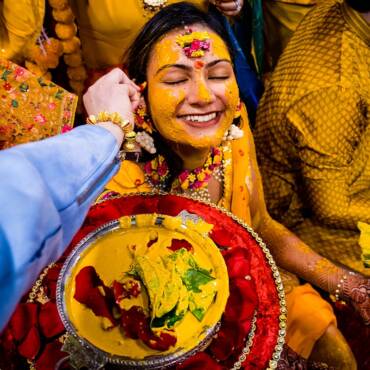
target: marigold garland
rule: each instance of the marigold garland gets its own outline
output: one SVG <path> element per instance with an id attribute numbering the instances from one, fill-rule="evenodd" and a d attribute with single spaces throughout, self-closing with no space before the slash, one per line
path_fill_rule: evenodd
<path id="1" fill-rule="evenodd" d="M 69 80 L 69 84 L 72 89 L 79 97 L 77 109 L 77 113 L 82 111 L 82 95 L 84 83 L 87 77 L 86 69 L 83 63 L 80 40 L 77 36 L 77 26 L 75 22 L 75 18 L 69 0 L 48 0 L 49 4 L 52 8 L 52 13 L 53 17 L 56 22 L 55 30 L 56 34 L 62 43 L 64 56 L 64 60 L 67 66 L 67 73 Z"/>

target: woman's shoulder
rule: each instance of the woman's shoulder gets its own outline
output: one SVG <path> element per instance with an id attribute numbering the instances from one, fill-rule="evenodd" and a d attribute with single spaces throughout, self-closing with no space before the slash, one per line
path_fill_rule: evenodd
<path id="1" fill-rule="evenodd" d="M 106 186 L 106 189 L 118 192 L 118 193 L 123 194 L 132 192 L 147 191 L 151 191 L 149 184 L 146 183 L 145 179 L 145 175 L 141 165 L 133 161 L 127 160 L 122 161 L 118 172 L 117 173 Z"/>

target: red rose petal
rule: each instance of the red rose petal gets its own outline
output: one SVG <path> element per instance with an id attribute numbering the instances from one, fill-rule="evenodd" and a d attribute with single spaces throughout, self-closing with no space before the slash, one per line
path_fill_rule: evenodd
<path id="1" fill-rule="evenodd" d="M 107 287 L 103 283 L 93 267 L 91 266 L 86 266 L 80 270 L 75 279 L 76 288 L 74 298 L 79 302 L 85 305 L 93 311 L 95 315 L 104 317 L 110 320 L 113 326 L 117 324 L 112 315 L 112 309 L 114 305 L 114 296 L 112 291 Z M 98 289 L 99 287 L 103 288 L 105 295 Z"/>
<path id="2" fill-rule="evenodd" d="M 147 346 L 155 350 L 164 351 L 175 344 L 176 344 L 177 339 L 173 331 L 162 331 L 159 335 L 155 335 L 150 328 L 150 321 L 149 317 L 146 317 L 144 312 L 142 308 L 138 306 L 133 306 L 128 310 L 122 310 L 121 323 L 125 333 L 129 338 L 142 340 Z"/>
<path id="3" fill-rule="evenodd" d="M 48 338 L 61 334 L 64 330 L 64 326 L 62 322 L 58 313 L 56 305 L 54 301 L 49 301 L 41 306 L 39 314 L 39 323 L 41 331 L 44 335 Z"/>
<path id="4" fill-rule="evenodd" d="M 158 241 L 158 237 L 155 238 L 151 240 L 147 243 L 147 247 L 149 248 L 155 243 Z"/>
<path id="5" fill-rule="evenodd" d="M 58 341 L 53 341 L 53 342 L 46 344 L 46 345 L 43 351 L 40 356 L 37 360 L 35 366 L 37 370 L 49 370 L 54 369 L 57 362 L 63 358 L 67 356 L 67 354 L 66 353 L 61 351 L 61 348 L 62 344 Z"/>
<path id="6" fill-rule="evenodd" d="M 250 280 L 246 280 L 243 278 L 237 278 L 231 280 L 230 287 L 230 296 L 229 296 L 224 314 L 224 319 L 232 321 L 236 319 L 240 321 L 250 320 L 253 316 L 253 314 L 258 302 L 258 300 L 254 283 Z"/>
<path id="7" fill-rule="evenodd" d="M 40 338 L 38 330 L 36 327 L 32 327 L 25 338 L 23 342 L 18 346 L 18 350 L 21 355 L 29 359 L 34 359 L 38 353 L 40 349 Z"/>
<path id="8" fill-rule="evenodd" d="M 144 340 L 141 338 L 147 346 L 153 349 L 161 351 L 165 351 L 169 349 L 170 347 L 175 345 L 177 341 L 177 339 L 173 331 L 162 331 L 164 332 L 160 332 L 159 336 L 152 334 L 148 340 Z"/>
<path id="9" fill-rule="evenodd" d="M 112 287 L 115 300 L 116 303 L 119 304 L 121 300 L 127 298 L 136 297 L 140 294 L 141 290 L 140 282 L 136 280 L 132 279 L 131 279 L 123 283 L 123 284 L 115 280 Z"/>
<path id="10" fill-rule="evenodd" d="M 33 303 L 22 303 L 17 306 L 15 311 L 10 321 L 9 326 L 11 332 L 16 340 L 20 341 L 27 335 L 32 326 L 35 326 L 37 322 L 37 316 L 38 308 L 37 304 Z"/>
<path id="11" fill-rule="evenodd" d="M 233 354 L 239 341 L 240 333 L 239 326 L 237 322 L 232 322 L 228 323 L 224 323 L 218 333 L 216 338 L 212 341 L 209 348 L 213 356 L 219 360 L 222 361 L 226 360 L 229 356 Z M 241 335 L 243 341 L 243 335 Z"/>
<path id="12" fill-rule="evenodd" d="M 224 258 L 227 265 L 229 277 L 230 279 L 235 278 L 243 278 L 250 273 L 250 256 L 249 251 L 245 248 L 241 247 L 237 247 L 228 250 L 223 253 Z"/>
<path id="13" fill-rule="evenodd" d="M 183 240 L 177 239 L 172 239 L 171 244 L 171 246 L 167 248 L 173 251 L 176 251 L 182 249 L 180 248 L 185 248 L 187 251 L 192 252 L 193 252 L 193 247 L 188 241 L 181 239 Z"/>
<path id="14" fill-rule="evenodd" d="M 146 317 L 142 308 L 138 306 L 133 306 L 128 310 L 121 310 L 122 315 L 121 316 L 121 325 L 124 330 L 126 336 L 133 339 L 139 339 L 139 333 L 141 330 L 144 334 L 146 330 L 150 330 L 148 322 L 148 318 Z"/>

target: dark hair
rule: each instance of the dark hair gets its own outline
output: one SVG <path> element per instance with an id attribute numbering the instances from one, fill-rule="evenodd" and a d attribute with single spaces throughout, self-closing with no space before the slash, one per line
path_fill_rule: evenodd
<path id="1" fill-rule="evenodd" d="M 225 43 L 229 50 L 231 58 L 233 58 L 231 44 L 227 32 L 215 15 L 211 12 L 206 13 L 190 3 L 184 2 L 179 2 L 165 7 L 146 23 L 128 51 L 127 63 L 128 65 L 128 75 L 137 83 L 141 83 L 147 80 L 146 73 L 151 52 L 155 44 L 166 34 L 175 29 L 199 23 L 207 27 L 216 33 Z M 170 175 L 166 184 L 166 190 L 170 190 L 171 183 L 182 170 L 182 160 L 170 147 L 158 132 L 153 132 L 152 134 L 158 154 L 163 155 L 166 159 L 170 171 Z M 142 160 L 148 160 L 154 156 L 144 153 Z"/>
<path id="2" fill-rule="evenodd" d="M 369 12 L 370 10 L 370 1 L 368 0 L 346 0 L 349 6 L 353 8 L 355 10 L 359 12 Z"/>
<path id="3" fill-rule="evenodd" d="M 180 28 L 198 23 L 202 24 L 214 31 L 225 43 L 229 50 L 231 57 L 233 57 L 232 49 L 228 35 L 224 27 L 214 15 L 210 12 L 206 13 L 190 3 L 184 2 L 179 2 L 165 7 L 146 23 L 128 51 L 127 63 L 128 65 L 128 73 L 130 77 L 135 79 L 137 83 L 141 83 L 146 80 L 146 72 L 151 50 L 161 37 L 166 34 L 175 29 Z"/>

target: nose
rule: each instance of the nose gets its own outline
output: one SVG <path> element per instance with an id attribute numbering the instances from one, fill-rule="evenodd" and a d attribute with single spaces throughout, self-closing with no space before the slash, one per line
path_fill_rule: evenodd
<path id="1" fill-rule="evenodd" d="M 192 105 L 201 105 L 199 106 L 207 105 L 213 102 L 215 98 L 215 97 L 214 93 L 212 89 L 204 78 L 203 76 L 198 78 L 197 78 L 191 83 L 190 90 L 188 93 L 188 103 Z"/>

